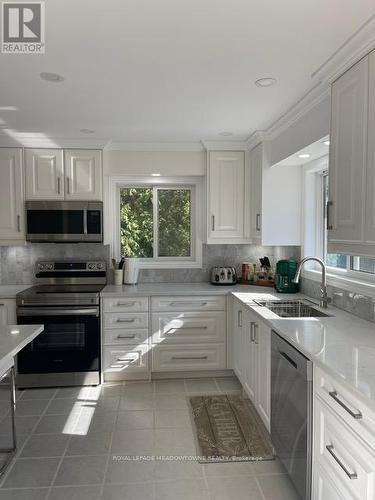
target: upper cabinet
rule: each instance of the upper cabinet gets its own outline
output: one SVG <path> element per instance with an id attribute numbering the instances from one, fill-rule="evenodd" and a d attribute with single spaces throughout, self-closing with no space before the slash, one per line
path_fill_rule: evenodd
<path id="1" fill-rule="evenodd" d="M 97 150 L 73 150 L 41 149 L 25 149 L 25 158 L 26 200 L 102 200 L 102 179 L 101 152 Z"/>
<path id="2" fill-rule="evenodd" d="M 69 200 L 101 200 L 102 196 L 102 181 L 101 158 L 101 152 L 97 150 L 64 150 L 65 179 L 65 198 Z"/>
<path id="3" fill-rule="evenodd" d="M 25 239 L 24 228 L 23 191 L 22 160 L 22 149 L 4 148 L 0 148 L 0 240 L 12 242 L 21 241 Z"/>
<path id="4" fill-rule="evenodd" d="M 244 241 L 245 234 L 244 230 L 245 188 L 245 153 L 242 151 L 210 151 L 208 155 L 207 184 L 208 189 L 207 194 L 208 207 L 207 214 L 208 218 L 207 225 L 207 237 L 209 243 L 234 243 Z"/>
<path id="5" fill-rule="evenodd" d="M 26 195 L 26 200 L 53 200 L 64 199 L 64 178 L 63 155 L 63 151 L 54 149 L 25 149 L 25 173 Z"/>
<path id="6" fill-rule="evenodd" d="M 263 145 L 259 144 L 250 152 L 250 172 L 251 170 L 250 179 L 251 192 L 250 201 L 251 212 L 250 221 L 250 233 L 251 237 L 254 242 L 261 243 L 262 239 L 262 181 L 263 159 Z"/>
<path id="7" fill-rule="evenodd" d="M 375 51 L 369 55 L 365 57 L 334 82 L 332 86 L 332 105 L 331 138 L 329 177 L 329 203 L 327 208 L 328 230 L 328 252 L 361 255 L 375 255 Z"/>

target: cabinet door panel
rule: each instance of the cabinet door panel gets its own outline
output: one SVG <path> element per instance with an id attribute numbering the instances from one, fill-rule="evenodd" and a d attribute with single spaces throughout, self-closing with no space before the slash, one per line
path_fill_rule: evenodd
<path id="1" fill-rule="evenodd" d="M 365 184 L 364 180 L 366 163 L 368 100 L 368 58 L 364 58 L 335 82 L 332 87 L 332 113 L 330 159 L 330 200 L 332 204 L 330 208 L 330 222 L 332 226 L 328 234 L 329 243 L 361 243 L 364 239 L 364 204 Z"/>
<path id="2" fill-rule="evenodd" d="M 263 162 L 263 148 L 261 144 L 252 150 L 250 155 L 251 171 L 251 196 L 250 200 L 251 206 L 251 221 L 250 225 L 251 237 L 255 240 L 260 241 L 262 235 L 261 231 L 262 221 L 262 184 Z"/>
<path id="3" fill-rule="evenodd" d="M 23 195 L 22 172 L 22 153 L 20 149 L 4 148 L 0 148 L 0 239 L 7 240 L 24 240 L 24 224 Z"/>
<path id="4" fill-rule="evenodd" d="M 54 199 L 56 200 L 64 198 L 64 191 L 63 158 L 63 154 L 62 150 L 50 149 L 25 149 L 25 168 L 26 190 L 26 200 L 43 200 Z"/>
<path id="5" fill-rule="evenodd" d="M 208 213 L 209 219 L 209 238 L 220 239 L 243 238 L 244 234 L 244 181 L 245 177 L 244 152 L 224 152 L 210 152 L 209 157 L 209 191 L 208 195 L 209 207 Z"/>
<path id="6" fill-rule="evenodd" d="M 375 51 L 371 53 L 369 60 L 369 104 L 368 127 L 368 152 L 366 176 L 366 191 L 365 218 L 365 243 L 375 244 Z M 375 249 L 374 247 L 371 254 L 374 255 Z"/>
<path id="7" fill-rule="evenodd" d="M 101 156 L 101 152 L 96 150 L 91 151 L 87 150 L 67 150 L 65 153 L 65 196 L 67 200 L 101 200 L 102 196 Z"/>
<path id="8" fill-rule="evenodd" d="M 258 386 L 257 409 L 262 419 L 268 430 L 270 430 L 271 398 L 271 330 L 267 326 L 260 322 L 259 321 L 256 333 L 256 341 L 258 349 L 258 373 L 257 380 Z"/>

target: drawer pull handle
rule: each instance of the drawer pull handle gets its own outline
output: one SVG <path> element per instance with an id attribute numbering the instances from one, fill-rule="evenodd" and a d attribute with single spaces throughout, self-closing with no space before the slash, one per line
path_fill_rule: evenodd
<path id="1" fill-rule="evenodd" d="M 353 412 L 343 401 L 342 402 L 338 396 L 338 394 L 336 391 L 332 391 L 328 394 L 343 408 L 355 419 L 362 419 L 363 416 L 361 412 L 360 411 L 356 412 Z"/>
<path id="2" fill-rule="evenodd" d="M 356 472 L 350 472 L 346 467 L 340 460 L 334 452 L 334 446 L 332 445 L 327 445 L 326 448 L 327 450 L 333 458 L 342 469 L 348 477 L 348 478 L 352 480 L 357 478 L 358 477 Z"/>
<path id="3" fill-rule="evenodd" d="M 120 339 L 133 339 L 137 336 L 134 334 L 132 335 L 118 335 L 117 338 Z"/>
<path id="4" fill-rule="evenodd" d="M 115 321 L 118 323 L 134 323 L 135 321 L 135 319 L 134 318 L 130 319 L 123 319 L 119 318 Z"/>
<path id="5" fill-rule="evenodd" d="M 134 306 L 136 304 L 133 300 L 133 302 L 117 302 L 117 306 L 130 307 Z"/>
<path id="6" fill-rule="evenodd" d="M 172 356 L 171 360 L 207 360 L 208 358 L 208 356 Z"/>
<path id="7" fill-rule="evenodd" d="M 121 358 L 117 358 L 117 361 L 122 362 L 132 361 L 136 361 L 137 359 L 137 357 L 127 358 L 123 358 L 119 357 Z"/>
<path id="8" fill-rule="evenodd" d="M 173 327 L 169 328 L 165 334 L 167 335 L 171 335 L 177 330 L 207 330 L 208 327 L 206 326 L 193 326 L 189 327 L 187 326 L 184 326 L 176 328 Z M 173 331 L 173 332 L 170 331 L 174 330 Z"/>
<path id="9" fill-rule="evenodd" d="M 203 307 L 207 305 L 207 302 L 188 302 L 181 301 L 177 302 L 171 302 L 170 305 L 173 306 L 183 306 L 190 305 Z"/>

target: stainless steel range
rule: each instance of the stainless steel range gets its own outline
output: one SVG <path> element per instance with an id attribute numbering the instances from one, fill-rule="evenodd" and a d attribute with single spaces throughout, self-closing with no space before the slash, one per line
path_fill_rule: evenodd
<path id="1" fill-rule="evenodd" d="M 36 263 L 36 275 L 37 285 L 17 294 L 17 316 L 18 324 L 44 324 L 44 332 L 20 352 L 17 359 L 17 386 L 22 387 L 38 387 L 80 385 L 95 385 L 100 383 L 101 356 L 100 335 L 100 292 L 106 283 L 106 263 L 102 261 L 87 261 L 83 262 L 71 261 L 49 262 L 44 261 Z"/>

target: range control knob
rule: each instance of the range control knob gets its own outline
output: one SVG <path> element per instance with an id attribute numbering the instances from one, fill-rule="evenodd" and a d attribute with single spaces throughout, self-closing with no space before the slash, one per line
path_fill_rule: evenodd
<path id="1" fill-rule="evenodd" d="M 88 265 L 88 269 L 91 270 L 95 269 L 95 264 L 93 263 L 89 263 Z"/>
<path id="2" fill-rule="evenodd" d="M 38 268 L 39 270 L 43 270 L 45 266 L 43 265 L 45 264 L 38 264 Z"/>
<path id="3" fill-rule="evenodd" d="M 99 262 L 98 264 L 97 262 L 97 269 L 103 269 L 103 263 Z"/>
<path id="4" fill-rule="evenodd" d="M 53 265 L 51 264 L 47 264 L 46 267 L 46 269 L 51 270 L 53 269 Z"/>

